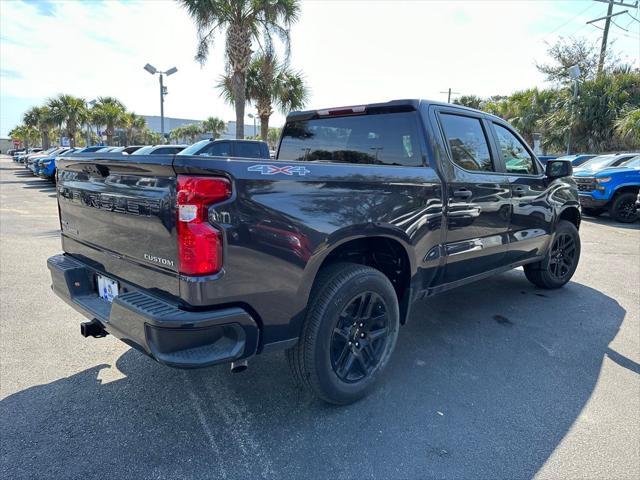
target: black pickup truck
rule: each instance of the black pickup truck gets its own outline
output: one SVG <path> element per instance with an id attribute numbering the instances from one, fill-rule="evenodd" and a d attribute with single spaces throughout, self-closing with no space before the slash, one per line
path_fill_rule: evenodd
<path id="1" fill-rule="evenodd" d="M 550 160 L 544 170 L 522 138 L 505 121 L 477 110 L 420 100 L 403 100 L 369 105 L 290 113 L 283 129 L 276 160 L 192 156 L 84 154 L 59 159 L 57 188 L 64 253 L 48 259 L 55 292 L 90 320 L 81 325 L 82 335 L 100 337 L 110 333 L 165 365 L 192 369 L 230 361 L 234 370 L 246 368 L 248 358 L 266 352 L 284 349 L 296 380 L 328 403 L 346 404 L 362 397 L 374 386 L 394 350 L 399 327 L 407 321 L 414 301 L 521 265 L 530 282 L 541 288 L 559 288 L 571 279 L 580 258 L 580 208 L 570 162 Z"/>

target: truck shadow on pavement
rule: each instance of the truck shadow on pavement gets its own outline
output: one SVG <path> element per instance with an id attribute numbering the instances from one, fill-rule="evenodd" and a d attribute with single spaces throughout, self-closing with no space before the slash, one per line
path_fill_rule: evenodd
<path id="1" fill-rule="evenodd" d="M 615 300 L 587 286 L 572 282 L 560 291 L 535 290 L 518 270 L 426 300 L 415 306 L 409 324 L 401 330 L 395 354 L 379 388 L 363 401 L 347 407 L 331 407 L 306 396 L 294 386 L 282 353 L 256 358 L 245 373 L 231 375 L 227 365 L 192 371 L 178 371 L 157 364 L 135 350 L 127 350 L 114 365 L 100 364 L 72 376 L 12 394 L 0 402 L 3 444 L 2 477 L 16 479 L 36 476 L 75 478 L 465 478 L 532 478 L 565 436 L 591 396 L 605 357 L 613 355 L 607 346 L 616 335 L 626 313 Z M 637 372 L 637 365 L 614 351 L 616 365 Z"/>

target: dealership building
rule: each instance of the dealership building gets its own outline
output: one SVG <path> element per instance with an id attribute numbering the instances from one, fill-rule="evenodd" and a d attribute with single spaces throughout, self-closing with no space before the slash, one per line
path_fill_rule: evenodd
<path id="1" fill-rule="evenodd" d="M 166 135 L 179 126 L 195 124 L 201 124 L 204 120 L 184 119 L 169 117 L 164 117 L 164 128 Z M 161 132 L 161 121 L 160 116 L 151 116 L 143 115 L 148 128 L 152 131 L 159 133 Z M 236 121 L 226 122 L 227 128 L 225 132 L 219 137 L 225 139 L 231 139 L 235 138 L 236 125 Z M 259 125 L 257 125 L 255 129 L 253 124 L 245 124 L 244 129 L 245 137 L 249 137 L 259 135 Z M 206 133 L 202 134 L 200 139 L 210 138 L 210 134 Z"/>

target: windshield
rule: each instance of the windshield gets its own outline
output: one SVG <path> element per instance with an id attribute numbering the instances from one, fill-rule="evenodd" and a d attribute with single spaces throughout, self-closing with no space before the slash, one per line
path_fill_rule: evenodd
<path id="1" fill-rule="evenodd" d="M 208 144 L 211 140 L 202 140 L 200 141 L 195 143 L 189 146 L 177 154 L 178 155 L 196 155 L 202 148 Z"/>
<path id="2" fill-rule="evenodd" d="M 640 155 L 632 158 L 620 164 L 621 167 L 634 168 L 640 168 Z"/>
<path id="3" fill-rule="evenodd" d="M 133 155 L 142 155 L 147 154 L 155 147 L 153 146 L 146 146 L 139 149 L 132 153 L 130 154 Z"/>
<path id="4" fill-rule="evenodd" d="M 614 161 L 616 157 L 615 155 L 602 155 L 593 158 L 590 160 L 584 163 L 579 167 L 582 169 L 595 170 L 606 167 Z"/>

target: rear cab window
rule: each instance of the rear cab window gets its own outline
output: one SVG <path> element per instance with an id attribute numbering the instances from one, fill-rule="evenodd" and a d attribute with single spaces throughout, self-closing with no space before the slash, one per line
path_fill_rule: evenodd
<path id="1" fill-rule="evenodd" d="M 278 160 L 311 161 L 324 161 L 340 163 L 401 166 L 419 166 L 423 164 L 418 134 L 418 115 L 416 111 L 406 112 L 374 113 L 365 115 L 331 116 L 302 120 L 294 120 L 287 123 L 283 131 L 278 156 Z"/>

